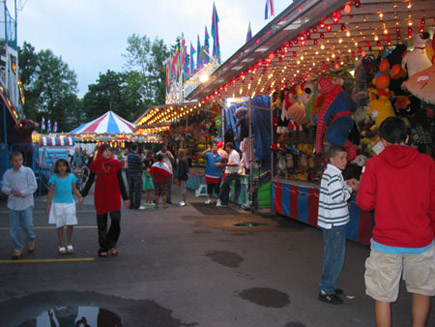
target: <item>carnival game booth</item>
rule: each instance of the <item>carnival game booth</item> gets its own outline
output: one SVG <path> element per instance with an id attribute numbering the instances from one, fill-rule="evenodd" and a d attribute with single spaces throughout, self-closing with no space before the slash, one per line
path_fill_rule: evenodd
<path id="1" fill-rule="evenodd" d="M 325 151 L 332 142 L 346 146 L 353 162 L 350 170 L 344 172 L 345 177 L 358 177 L 365 160 L 381 151 L 378 133 L 379 124 L 387 117 L 394 115 L 401 116 L 407 122 L 412 138 L 412 145 L 434 156 L 434 118 L 433 111 L 435 88 L 433 71 L 434 57 L 433 33 L 435 22 L 435 2 L 423 0 L 413 1 L 377 0 L 329 1 L 296 1 L 280 14 L 210 76 L 209 81 L 197 88 L 189 95 L 188 99 L 199 99 L 200 103 L 218 102 L 235 95 L 247 96 L 253 99 L 260 95 L 269 94 L 272 98 L 272 182 L 272 209 L 276 212 L 317 227 L 319 181 L 326 162 Z M 350 205 L 351 221 L 348 225 L 348 238 L 368 245 L 371 235 L 371 214 L 358 209 L 353 198 Z"/>

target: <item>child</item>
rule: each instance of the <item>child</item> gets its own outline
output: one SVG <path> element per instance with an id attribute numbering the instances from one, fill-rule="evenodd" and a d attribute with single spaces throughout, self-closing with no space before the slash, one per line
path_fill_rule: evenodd
<path id="1" fill-rule="evenodd" d="M 351 197 L 352 191 L 358 190 L 358 181 L 355 179 L 344 181 L 341 171 L 344 170 L 347 164 L 347 153 L 345 147 L 337 145 L 332 145 L 328 151 L 328 156 L 329 162 L 326 169 L 323 174 L 320 187 L 318 221 L 318 226 L 323 229 L 324 252 L 323 268 L 321 280 L 319 286 L 319 300 L 332 304 L 342 304 L 343 300 L 336 294 L 342 294 L 343 290 L 337 288 L 337 281 L 344 263 L 346 234 L 346 225 L 350 219 L 347 200 Z"/>
<path id="2" fill-rule="evenodd" d="M 49 189 L 46 209 L 46 213 L 49 214 L 49 224 L 56 224 L 59 243 L 58 251 L 61 255 L 74 253 L 74 248 L 72 244 L 72 239 L 73 227 L 77 224 L 76 209 L 72 193 L 79 197 L 79 205 L 83 204 L 83 198 L 78 190 L 76 186 L 77 178 L 71 171 L 69 164 L 65 159 L 60 159 L 55 162 L 54 173 L 49 180 Z M 67 240 L 65 245 L 64 238 L 64 226 L 67 226 Z"/>
<path id="3" fill-rule="evenodd" d="M 19 152 L 12 152 L 9 157 L 12 168 L 4 172 L 1 191 L 8 195 L 8 199 L 7 206 L 9 210 L 10 222 L 10 234 L 14 247 L 14 251 L 12 255 L 12 259 L 18 259 L 22 256 L 23 246 L 20 240 L 20 227 L 26 233 L 27 249 L 29 253 L 35 251 L 35 235 L 33 229 L 33 220 L 32 211 L 34 204 L 33 194 L 37 188 L 37 184 L 35 176 L 33 172 L 30 168 L 23 166 L 23 155 Z"/>
<path id="4" fill-rule="evenodd" d="M 167 164 L 163 160 L 163 154 L 159 153 L 156 159 L 157 161 L 153 164 L 151 168 L 151 172 L 153 175 L 153 180 L 155 188 L 155 208 L 159 208 L 159 196 L 162 196 L 163 204 L 163 208 L 168 208 L 167 201 L 167 183 L 168 179 L 170 179 L 172 175 L 170 170 Z"/>
<path id="5" fill-rule="evenodd" d="M 153 178 L 151 172 L 151 167 L 153 163 L 152 153 L 149 149 L 146 153 L 144 160 L 143 185 L 143 189 L 146 193 L 145 206 L 149 206 L 153 205 L 153 197 L 154 189 Z"/>
<path id="6" fill-rule="evenodd" d="M 183 199 L 179 204 L 181 206 L 186 206 L 187 196 L 187 191 L 186 187 L 187 183 L 189 170 L 188 165 L 186 153 L 186 150 L 182 149 L 180 149 L 178 153 L 179 159 L 178 158 L 177 171 L 177 178 L 179 181 L 180 191 L 182 195 Z"/>
<path id="7" fill-rule="evenodd" d="M 416 149 L 405 145 L 408 141 L 407 128 L 403 120 L 397 117 L 389 117 L 380 124 L 379 135 L 385 148 L 379 155 L 372 158 L 365 165 L 361 178 L 361 185 L 355 201 L 362 210 L 375 210 L 375 223 L 371 245 L 371 252 L 365 263 L 365 276 L 366 294 L 375 299 L 376 326 L 391 326 L 391 302 L 397 302 L 402 272 L 406 272 L 406 289 L 413 294 L 412 305 L 412 326 L 426 326 L 426 322 L 431 306 L 431 296 L 435 296 L 435 248 L 434 244 L 435 222 L 435 162 L 428 155 L 419 153 Z"/>
<path id="8" fill-rule="evenodd" d="M 89 168 L 91 172 L 87 183 L 82 192 L 82 197 L 87 195 L 93 183 L 96 175 L 97 178 L 95 187 L 94 200 L 97 215 L 98 237 L 99 246 L 98 255 L 101 257 L 107 257 L 109 249 L 112 255 L 116 256 L 119 252 L 116 245 L 119 238 L 121 229 L 120 225 L 121 213 L 121 195 L 125 206 L 130 206 L 130 201 L 127 194 L 124 180 L 121 169 L 124 165 L 114 158 L 109 144 L 102 144 L 98 150 L 98 153 L 94 161 L 90 164 Z M 107 232 L 108 227 L 107 220 L 110 213 L 111 225 Z"/>

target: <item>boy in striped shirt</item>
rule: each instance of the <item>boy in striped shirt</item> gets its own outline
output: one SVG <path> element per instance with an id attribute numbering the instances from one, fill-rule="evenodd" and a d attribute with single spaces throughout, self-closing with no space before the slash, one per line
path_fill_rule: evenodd
<path id="1" fill-rule="evenodd" d="M 332 304 L 342 304 L 343 300 L 338 295 L 343 293 L 343 290 L 337 288 L 337 280 L 341 272 L 343 266 L 345 254 L 346 230 L 346 225 L 350 219 L 348 205 L 347 201 L 351 198 L 352 191 L 357 191 L 359 185 L 357 179 L 352 179 L 344 181 L 341 170 L 344 170 L 347 164 L 347 153 L 345 147 L 337 145 L 332 145 L 328 151 L 328 158 L 329 162 L 322 176 L 319 198 L 318 225 L 323 230 L 324 250 L 324 255 L 322 276 L 319 286 L 319 300 Z"/>

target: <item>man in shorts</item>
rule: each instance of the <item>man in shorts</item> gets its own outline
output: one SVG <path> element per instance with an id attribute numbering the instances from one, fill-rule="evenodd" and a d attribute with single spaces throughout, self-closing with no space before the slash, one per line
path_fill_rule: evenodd
<path id="1" fill-rule="evenodd" d="M 366 262 L 365 282 L 367 294 L 375 300 L 375 310 L 377 327 L 391 326 L 391 302 L 397 301 L 402 272 L 404 272 L 408 292 L 413 293 L 412 312 L 413 327 L 425 326 L 430 308 L 430 297 L 435 295 L 435 248 L 434 244 L 435 218 L 435 163 L 432 158 L 406 145 L 408 137 L 405 123 L 399 117 L 389 117 L 380 125 L 379 133 L 385 149 L 377 156 L 370 159 L 364 167 L 356 200 L 359 207 L 363 210 L 375 210 L 375 223 L 371 245 L 371 253 Z"/>

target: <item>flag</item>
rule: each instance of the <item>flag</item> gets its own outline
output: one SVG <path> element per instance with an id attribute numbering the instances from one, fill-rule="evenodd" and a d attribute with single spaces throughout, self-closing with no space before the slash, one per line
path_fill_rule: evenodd
<path id="1" fill-rule="evenodd" d="M 55 120 L 53 127 L 53 132 L 56 133 L 57 133 L 57 123 Z"/>
<path id="2" fill-rule="evenodd" d="M 45 119 L 43 115 L 41 122 L 41 130 L 45 130 L 46 129 L 45 124 Z"/>
<path id="3" fill-rule="evenodd" d="M 206 25 L 205 28 L 204 47 L 203 45 L 204 50 L 203 53 L 205 54 L 203 63 L 206 64 L 209 62 L 209 47 L 210 49 L 209 40 L 210 36 L 209 36 Z"/>
<path id="4" fill-rule="evenodd" d="M 213 39 L 213 51 L 212 55 L 217 58 L 217 60 L 220 64 L 221 59 L 220 52 L 219 33 L 218 28 L 219 19 L 216 8 L 215 3 L 213 4 L 212 25 L 211 32 Z"/>
<path id="5" fill-rule="evenodd" d="M 51 120 L 48 120 L 47 127 L 47 132 L 50 133 L 51 131 Z"/>
<path id="6" fill-rule="evenodd" d="M 249 22 L 248 29 L 246 37 L 246 44 L 252 37 L 251 22 Z"/>
<path id="7" fill-rule="evenodd" d="M 157 161 L 152 165 L 151 170 L 152 173 L 162 175 L 167 178 L 170 178 L 172 174 L 167 164 L 161 161 Z"/>
<path id="8" fill-rule="evenodd" d="M 200 38 L 198 34 L 197 37 L 197 59 L 196 66 L 197 70 L 201 69 L 202 67 L 202 63 L 200 58 L 201 50 Z"/>
<path id="9" fill-rule="evenodd" d="M 265 11 L 265 19 L 268 19 L 269 8 L 270 6 L 270 15 L 273 16 L 274 14 L 273 0 L 266 0 Z"/>
<path id="10" fill-rule="evenodd" d="M 194 54 L 196 53 L 195 49 L 191 43 L 190 44 L 190 74 L 193 75 L 194 71 Z"/>
<path id="11" fill-rule="evenodd" d="M 168 88 L 170 84 L 171 80 L 170 71 L 169 69 L 170 65 L 170 59 L 167 60 L 165 71 L 166 69 L 166 87 Z"/>
<path id="12" fill-rule="evenodd" d="M 186 55 L 186 42 L 184 37 L 184 33 L 182 33 L 181 44 L 181 65 L 183 68 L 184 69 L 186 62 L 185 53 Z"/>

